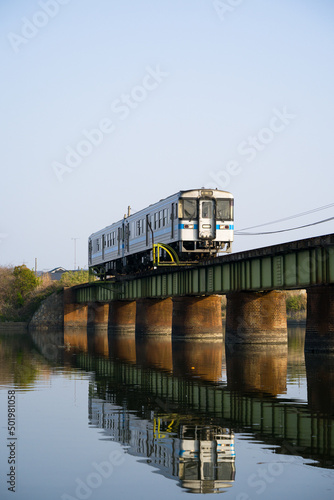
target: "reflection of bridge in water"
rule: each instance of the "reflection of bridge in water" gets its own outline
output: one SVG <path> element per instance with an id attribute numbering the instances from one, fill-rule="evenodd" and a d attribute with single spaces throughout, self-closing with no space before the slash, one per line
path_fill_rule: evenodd
<path id="1" fill-rule="evenodd" d="M 42 350 L 44 339 L 48 344 L 48 354 L 62 355 L 60 361 L 69 361 L 77 367 L 94 373 L 90 388 L 89 410 L 91 423 L 104 430 L 104 434 L 128 447 L 129 452 L 156 467 L 167 477 L 180 480 L 182 486 L 196 492 L 223 491 L 233 484 L 235 471 L 234 458 L 234 432 L 243 432 L 263 443 L 274 445 L 276 453 L 313 458 L 321 466 L 331 467 L 334 463 L 333 402 L 334 379 L 333 356 L 307 353 L 303 364 L 297 348 L 288 354 L 287 346 L 256 346 L 249 349 L 237 345 L 225 352 L 223 342 L 176 342 L 160 337 L 137 338 L 133 335 L 110 335 L 105 331 L 91 333 L 74 331 L 65 333 L 63 339 L 69 350 L 50 349 L 51 333 L 35 334 L 35 340 Z M 306 366 L 308 403 L 282 397 L 286 392 L 288 359 L 290 364 L 295 360 L 304 380 Z M 59 343 L 59 335 L 54 342 Z"/>

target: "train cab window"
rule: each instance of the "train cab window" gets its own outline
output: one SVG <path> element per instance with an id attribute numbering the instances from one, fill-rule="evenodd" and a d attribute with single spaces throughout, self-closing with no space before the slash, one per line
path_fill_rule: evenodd
<path id="1" fill-rule="evenodd" d="M 229 199 L 217 199 L 216 202 L 216 208 L 217 220 L 233 220 L 233 200 Z"/>
<path id="2" fill-rule="evenodd" d="M 212 217 L 212 211 L 213 205 L 211 200 L 209 201 L 203 201 L 202 204 L 202 218 L 206 218 L 211 219 Z"/>
<path id="3" fill-rule="evenodd" d="M 189 220 L 198 218 L 197 217 L 197 200 L 193 199 L 188 199 L 186 198 L 182 200 L 181 207 L 180 205 L 181 211 L 180 209 L 181 215 L 180 213 L 181 218 L 189 219 Z"/>

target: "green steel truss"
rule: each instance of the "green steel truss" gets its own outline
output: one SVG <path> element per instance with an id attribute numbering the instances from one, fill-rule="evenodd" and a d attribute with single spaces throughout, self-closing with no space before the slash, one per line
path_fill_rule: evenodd
<path id="1" fill-rule="evenodd" d="M 112 300 L 134 300 L 140 298 L 162 298 L 186 295 L 200 295 L 223 294 L 235 291 L 262 291 L 296 289 L 307 288 L 318 285 L 334 285 L 334 234 L 228 255 L 204 262 L 199 265 L 186 267 L 161 268 L 136 276 L 123 277 L 109 281 L 100 281 L 74 287 L 77 302 L 108 302 Z"/>

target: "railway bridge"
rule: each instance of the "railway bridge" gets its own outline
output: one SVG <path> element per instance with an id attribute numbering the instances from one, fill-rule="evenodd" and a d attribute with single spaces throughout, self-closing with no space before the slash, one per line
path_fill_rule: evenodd
<path id="1" fill-rule="evenodd" d="M 151 271 L 131 276 L 120 276 L 104 281 L 96 281 L 70 288 L 64 292 L 64 327 L 89 325 L 98 328 L 103 325 L 114 331 L 125 332 L 135 331 L 136 335 L 171 334 L 175 339 L 212 338 L 222 338 L 221 295 L 227 295 L 227 310 L 225 339 L 227 343 L 287 343 L 285 290 L 307 289 L 307 318 L 305 350 L 334 351 L 334 233 L 322 236 L 226 255 L 191 266 L 160 267 Z"/>

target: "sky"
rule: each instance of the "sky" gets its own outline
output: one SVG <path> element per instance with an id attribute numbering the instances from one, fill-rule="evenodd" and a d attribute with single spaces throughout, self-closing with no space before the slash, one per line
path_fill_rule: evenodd
<path id="1" fill-rule="evenodd" d="M 313 210 L 333 203 L 334 26 L 334 2 L 330 0 L 140 0 L 10 0 L 0 0 L 0 46 L 1 68 L 0 90 L 1 124 L 0 265 L 25 265 L 47 271 L 58 266 L 87 268 L 87 241 L 90 234 L 122 218 L 130 204 L 133 213 L 180 190 L 214 187 L 232 192 L 235 198 L 235 231 Z M 265 246 L 334 232 L 334 220 L 302 229 L 267 235 L 235 235 L 233 252 Z M 275 231 L 313 223 L 334 216 L 334 206 L 298 218 L 258 228 L 252 232 Z"/>

